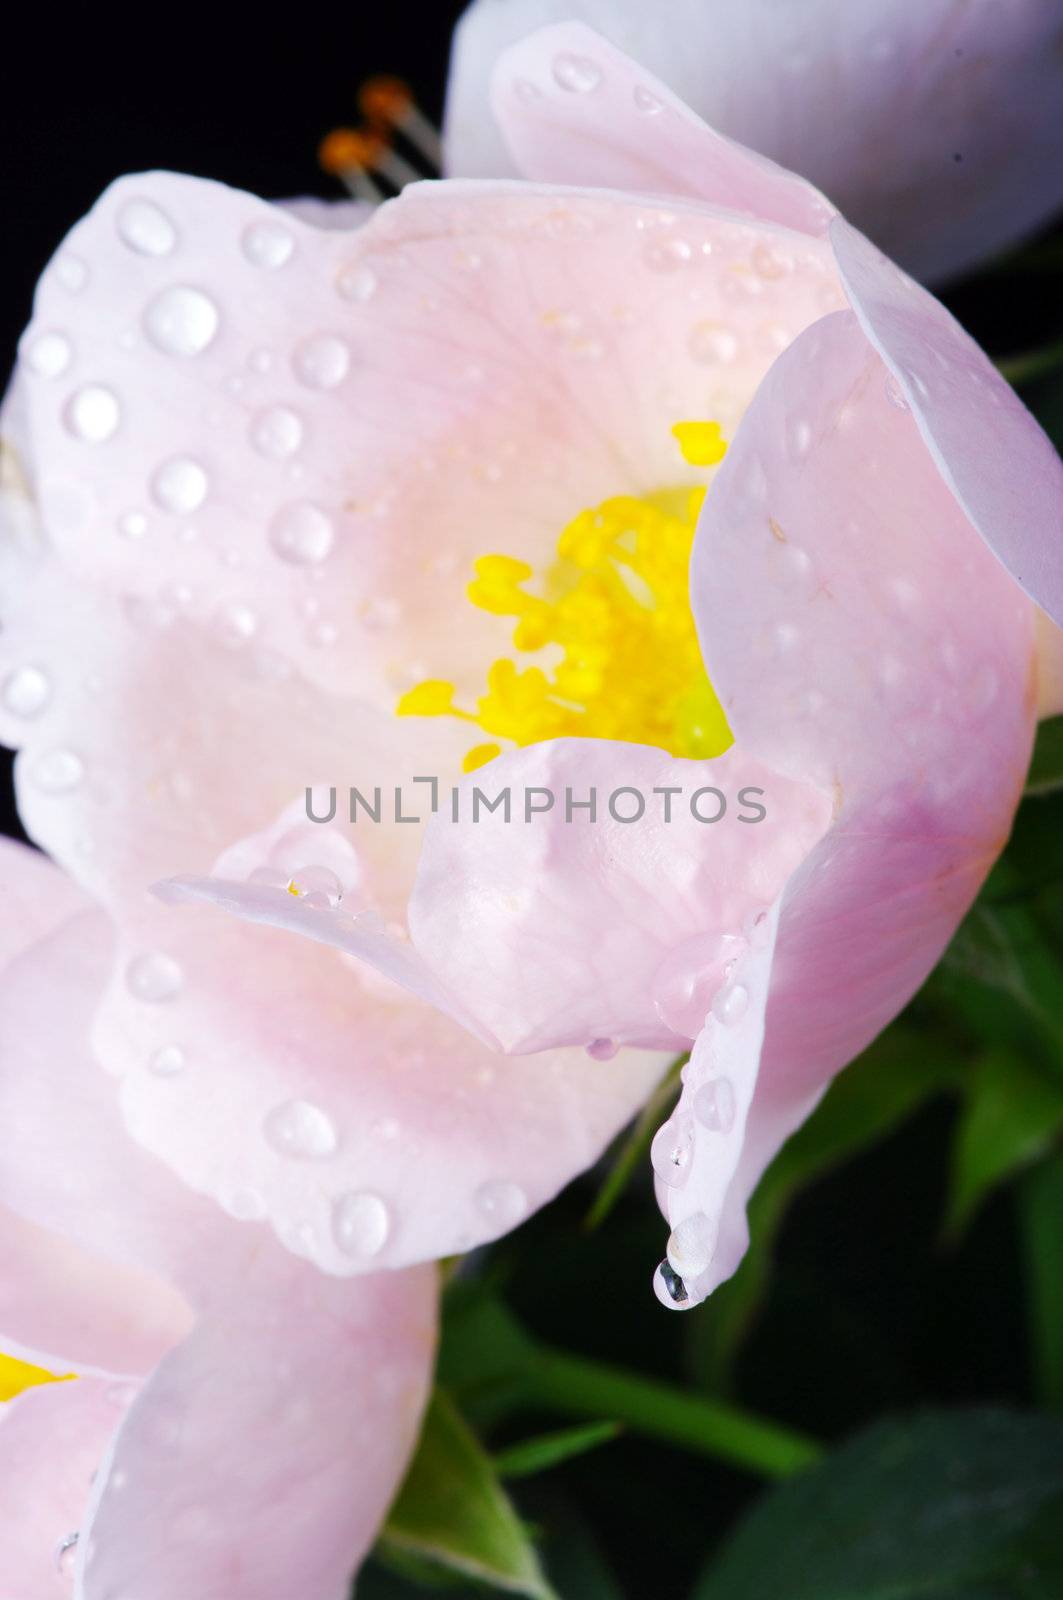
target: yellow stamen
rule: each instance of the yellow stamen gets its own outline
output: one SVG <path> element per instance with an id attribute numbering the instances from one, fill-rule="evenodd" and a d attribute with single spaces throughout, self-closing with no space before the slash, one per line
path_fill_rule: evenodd
<path id="1" fill-rule="evenodd" d="M 50 1372 L 6 1355 L 0 1354 L 0 1402 L 7 1401 L 29 1387 L 62 1380 Z"/>
<path id="2" fill-rule="evenodd" d="M 514 619 L 512 642 L 519 652 L 542 654 L 538 662 L 522 668 L 509 658 L 499 658 L 488 669 L 486 688 L 473 713 L 454 706 L 454 683 L 427 679 L 403 696 L 396 709 L 400 715 L 448 715 L 476 723 L 493 741 L 475 746 L 465 758 L 465 771 L 474 771 L 501 752 L 500 739 L 521 746 L 564 735 L 648 743 L 680 756 L 707 757 L 722 753 L 734 739 L 704 668 L 689 600 L 688 566 L 705 487 L 641 496 L 616 496 L 580 513 L 560 532 L 556 559 L 534 593 L 524 587 L 536 576 L 528 563 L 500 553 L 477 558 L 467 598 L 482 611 Z M 711 466 L 722 459 L 726 446 L 715 422 L 682 422 L 672 429 L 687 459 Z"/>

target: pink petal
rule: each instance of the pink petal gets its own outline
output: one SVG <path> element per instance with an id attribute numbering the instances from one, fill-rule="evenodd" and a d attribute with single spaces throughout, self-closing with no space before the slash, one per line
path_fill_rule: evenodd
<path id="1" fill-rule="evenodd" d="M 810 785 L 791 782 L 735 749 L 713 761 L 684 761 L 647 746 L 592 740 L 552 740 L 501 758 L 466 782 L 461 824 L 441 815 L 430 826 L 410 912 L 413 941 L 438 974 L 495 1031 L 507 1049 L 525 1051 L 598 1038 L 680 1051 L 699 1029 L 712 996 L 743 943 L 745 925 L 772 903 L 790 873 L 819 839 L 830 820 L 830 800 Z M 470 791 L 476 784 L 492 799 L 507 786 L 515 797 L 511 823 L 499 812 L 474 818 Z M 741 799 L 746 788 L 767 800 L 768 817 L 752 825 Z M 536 789 L 557 798 L 546 815 L 528 815 L 524 798 Z M 586 801 L 593 791 L 598 809 L 595 821 L 566 803 Z M 668 819 L 661 792 L 673 788 Z"/>
<path id="2" fill-rule="evenodd" d="M 975 535 L 925 449 L 911 413 L 897 406 L 889 375 L 849 314 L 824 319 L 781 358 L 751 408 L 703 513 L 692 567 L 695 607 L 709 669 L 740 742 L 782 770 L 835 786 L 838 814 L 834 827 L 789 882 L 782 897 L 759 1071 L 755 1035 L 734 1059 L 712 1027 L 692 1059 L 677 1115 L 692 1118 L 694 1145 L 687 1182 L 661 1195 L 672 1227 L 704 1214 L 720 1241 L 713 1262 L 691 1278 L 694 1299 L 732 1272 L 745 1246 L 743 1206 L 765 1163 L 809 1110 L 830 1078 L 878 1032 L 919 986 L 945 946 L 1007 836 L 1027 765 L 1032 735 L 1033 611 Z M 699 1091 L 717 1073 L 731 1078 L 737 1111 L 726 1141 L 698 1115 Z M 747 598 L 740 611 L 718 601 L 737 587 Z M 731 1181 L 724 1197 L 717 1192 L 721 1165 Z"/>
<path id="3" fill-rule="evenodd" d="M 942 475 L 976 529 L 1019 584 L 1058 622 L 1063 621 L 1063 465 L 1049 439 L 981 350 L 937 301 L 907 278 L 841 218 L 831 230 L 840 272 L 864 331 L 889 368 Z"/>
<path id="4" fill-rule="evenodd" d="M 90 1484 L 121 1416 L 113 1385 L 84 1379 L 29 1389 L 0 1409 L 0 1592 L 18 1600 L 49 1600 L 71 1591 L 76 1549 L 62 1547 L 82 1526 Z"/>
<path id="5" fill-rule="evenodd" d="M 9 961 L 70 917 L 90 905 L 88 899 L 46 856 L 14 840 L 3 838 L 0 842 L 0 897 L 4 910 L 0 925 L 0 970 Z"/>
<path id="6" fill-rule="evenodd" d="M 79 1557 L 80 1591 L 87 1600 L 150 1593 L 152 1600 L 188 1600 L 192 1595 L 230 1600 L 346 1600 L 353 1572 L 374 1540 L 413 1450 L 430 1382 L 435 1340 L 436 1273 L 428 1268 L 337 1284 L 290 1260 L 274 1278 L 236 1285 L 225 1306 L 204 1317 L 188 1340 L 163 1361 L 130 1409 L 92 1496 Z"/>
<path id="7" fill-rule="evenodd" d="M 1063 88 L 1058 11 L 1035 0 L 996 6 L 955 7 L 950 0 L 877 0 L 877 4 L 842 6 L 810 0 L 786 7 L 712 0 L 670 0 L 666 27 L 653 8 L 622 0 L 475 0 L 458 25 L 451 68 L 445 129 L 448 171 L 459 176 L 505 176 L 515 167 L 489 111 L 490 75 L 500 53 L 539 25 L 578 16 L 655 74 L 715 129 L 812 180 L 861 228 L 910 270 L 929 280 L 953 274 L 1008 245 L 1050 218 L 1063 198 L 1057 143 Z M 661 120 L 650 101 L 639 98 L 643 122 Z"/>
<path id="8" fill-rule="evenodd" d="M 823 233 L 834 209 L 811 185 L 708 127 L 660 81 L 584 24 L 569 21 L 541 29 L 507 49 L 498 60 L 492 75 L 492 106 L 520 174 L 530 180 L 690 197 L 812 235 Z"/>

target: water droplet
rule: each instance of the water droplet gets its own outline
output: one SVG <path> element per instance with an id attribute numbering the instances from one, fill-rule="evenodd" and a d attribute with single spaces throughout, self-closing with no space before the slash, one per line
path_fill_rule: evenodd
<path id="1" fill-rule="evenodd" d="M 890 404 L 898 410 L 904 412 L 908 412 L 910 407 L 899 381 L 893 373 L 888 372 L 884 382 L 884 389 L 886 397 Z"/>
<path id="2" fill-rule="evenodd" d="M 792 423 L 789 433 L 790 446 L 793 454 L 798 458 L 802 458 L 807 455 L 812 443 L 812 428 L 805 419 L 797 419 Z"/>
<path id="3" fill-rule="evenodd" d="M 121 240 L 131 250 L 145 256 L 162 257 L 172 253 L 177 241 L 177 232 L 171 220 L 163 210 L 153 202 L 142 199 L 133 199 L 123 205 L 116 218 L 116 229 Z"/>
<path id="4" fill-rule="evenodd" d="M 261 455 L 274 460 L 288 459 L 297 452 L 301 445 L 304 433 L 302 421 L 296 412 L 290 408 L 279 405 L 268 408 L 257 414 L 252 420 L 250 436 L 252 445 Z"/>
<path id="5" fill-rule="evenodd" d="M 346 300 L 359 303 L 364 303 L 371 299 L 378 287 L 378 277 L 376 271 L 366 263 L 356 262 L 341 268 L 336 280 L 336 288 L 339 295 Z"/>
<path id="6" fill-rule="evenodd" d="M 129 990 L 137 999 L 152 1003 L 161 1003 L 173 999 L 180 991 L 183 985 L 183 974 L 179 964 L 171 957 L 160 950 L 141 954 L 130 962 L 126 970 L 126 983 Z"/>
<path id="7" fill-rule="evenodd" d="M 54 1561 L 55 1569 L 63 1579 L 69 1582 L 73 1581 L 79 1537 L 79 1533 L 75 1531 L 62 1537 L 56 1546 L 54 1554 Z"/>
<path id="8" fill-rule="evenodd" d="M 518 101 L 530 105 L 542 99 L 542 92 L 536 84 L 527 78 L 520 78 L 513 81 L 513 92 Z"/>
<path id="9" fill-rule="evenodd" d="M 736 1109 L 734 1089 L 727 1077 L 710 1078 L 698 1088 L 693 1097 L 693 1113 L 698 1122 L 708 1130 L 725 1134 L 730 1132 L 734 1124 Z"/>
<path id="10" fill-rule="evenodd" d="M 567 52 L 563 52 L 555 57 L 552 64 L 552 74 L 557 85 L 565 91 L 577 93 L 587 93 L 596 89 L 602 80 L 602 72 L 597 63 L 591 58 Z"/>
<path id="11" fill-rule="evenodd" d="M 120 533 L 125 537 L 134 539 L 142 537 L 146 531 L 148 524 L 146 516 L 142 513 L 137 511 L 130 511 L 119 517 L 117 525 Z"/>
<path id="12" fill-rule="evenodd" d="M 528 1199 L 520 1185 L 508 1180 L 492 1180 L 481 1185 L 476 1192 L 475 1201 L 477 1208 L 499 1231 L 512 1228 L 526 1216 L 528 1209 Z"/>
<path id="13" fill-rule="evenodd" d="M 44 710 L 50 700 L 51 686 L 47 674 L 36 666 L 24 666 L 13 671 L 5 678 L 0 696 L 5 709 L 13 715 L 27 719 L 36 717 Z"/>
<path id="14" fill-rule="evenodd" d="M 72 356 L 71 344 L 65 336 L 56 332 L 49 332 L 36 337 L 26 348 L 22 356 L 23 362 L 32 373 L 43 378 L 54 378 L 63 374 L 69 366 Z"/>
<path id="15" fill-rule="evenodd" d="M 586 1049 L 587 1054 L 593 1059 L 599 1061 L 608 1061 L 613 1059 L 618 1052 L 619 1046 L 614 1039 L 603 1037 L 599 1037 L 591 1040 Z"/>
<path id="16" fill-rule="evenodd" d="M 157 348 L 168 354 L 193 357 L 208 348 L 216 336 L 219 325 L 219 314 L 214 301 L 201 290 L 184 285 L 175 285 L 161 292 L 147 305 L 143 320 L 145 331 Z"/>
<path id="17" fill-rule="evenodd" d="M 695 325 L 688 338 L 688 350 L 695 361 L 706 365 L 725 364 L 734 360 L 738 350 L 738 340 L 732 332 L 717 322 L 703 321 Z"/>
<path id="18" fill-rule="evenodd" d="M 314 864 L 297 868 L 291 875 L 290 881 L 299 895 L 307 897 L 322 896 L 327 905 L 334 906 L 340 903 L 343 893 L 343 885 L 336 873 L 323 866 Z"/>
<path id="19" fill-rule="evenodd" d="M 766 945 L 769 933 L 769 912 L 763 908 L 749 912 L 743 922 L 743 935 L 749 945 L 753 948 L 761 948 Z"/>
<path id="20" fill-rule="evenodd" d="M 667 1250 L 667 1262 L 682 1279 L 689 1280 L 698 1278 L 709 1268 L 715 1250 L 717 1234 L 717 1227 L 704 1212 L 696 1212 L 677 1225 L 668 1239 Z"/>
<path id="21" fill-rule="evenodd" d="M 712 1003 L 712 1013 L 718 1020 L 726 1025 L 732 1025 L 738 1022 L 748 1009 L 749 997 L 748 991 L 742 984 L 729 984 L 719 991 Z"/>
<path id="22" fill-rule="evenodd" d="M 319 389 L 330 389 L 339 385 L 347 375 L 350 365 L 350 352 L 344 341 L 334 335 L 320 334 L 306 339 L 297 348 L 293 357 L 293 367 L 298 378 L 308 387 Z"/>
<path id="23" fill-rule="evenodd" d="M 228 1215 L 239 1221 L 259 1221 L 265 1218 L 268 1209 L 264 1197 L 255 1189 L 238 1189 L 219 1193 L 219 1203 Z"/>
<path id="24" fill-rule="evenodd" d="M 693 259 L 694 251 L 689 241 L 681 237 L 673 235 L 662 239 L 651 240 L 645 248 L 645 262 L 652 270 L 667 272 L 677 270 L 687 265 Z"/>
<path id="25" fill-rule="evenodd" d="M 659 1264 L 654 1274 L 653 1284 L 655 1293 L 659 1301 L 669 1309 L 689 1310 L 693 1303 L 687 1285 L 666 1259 Z"/>
<path id="26" fill-rule="evenodd" d="M 91 443 L 103 442 L 110 438 L 118 428 L 121 418 L 120 406 L 114 393 L 107 387 L 95 384 L 80 388 L 68 401 L 63 414 L 66 427 L 76 437 Z"/>
<path id="27" fill-rule="evenodd" d="M 185 1054 L 182 1048 L 176 1045 L 169 1045 L 160 1048 L 153 1053 L 148 1062 L 149 1070 L 154 1074 L 161 1077 L 171 1077 L 181 1072 L 185 1065 Z M 151 996 L 140 996 L 145 999 Z"/>
<path id="28" fill-rule="evenodd" d="M 751 261 L 755 272 L 762 278 L 769 280 L 777 280 L 793 270 L 793 258 L 781 250 L 774 249 L 761 240 L 752 250 Z"/>
<path id="29" fill-rule="evenodd" d="M 695 1131 L 693 1118 L 689 1114 L 683 1113 L 674 1116 L 659 1129 L 651 1145 L 651 1163 L 657 1176 L 666 1186 L 676 1188 L 683 1186 L 687 1180 L 694 1148 Z"/>
<path id="30" fill-rule="evenodd" d="M 633 100 L 636 110 L 647 116 L 655 116 L 663 110 L 663 102 L 658 96 L 643 85 L 637 84 L 633 90 Z"/>
<path id="31" fill-rule="evenodd" d="M 70 252 L 64 252 L 55 260 L 54 273 L 59 282 L 69 293 L 77 293 L 83 290 L 88 282 L 89 270 L 83 259 Z"/>
<path id="32" fill-rule="evenodd" d="M 275 553 L 283 560 L 294 565 L 315 565 L 325 560 L 332 549 L 335 535 L 332 519 L 322 510 L 311 502 L 304 501 L 291 503 L 281 508 L 270 524 L 269 541 Z"/>
<path id="33" fill-rule="evenodd" d="M 213 631 L 219 642 L 230 648 L 238 648 L 247 642 L 257 632 L 258 620 L 254 611 L 243 602 L 232 601 L 221 604 L 213 616 Z"/>
<path id="34" fill-rule="evenodd" d="M 337 1247 L 344 1255 L 352 1259 L 369 1259 L 379 1254 L 387 1239 L 390 1229 L 390 1217 L 387 1205 L 378 1195 L 370 1192 L 352 1192 L 343 1195 L 335 1202 L 332 1214 L 332 1234 Z"/>
<path id="35" fill-rule="evenodd" d="M 199 463 L 188 457 L 174 457 L 164 463 L 156 470 L 151 482 L 151 492 L 158 505 L 167 512 L 177 515 L 187 515 L 197 510 L 206 499 L 208 488 L 207 474 Z"/>
<path id="36" fill-rule="evenodd" d="M 289 260 L 293 252 L 295 241 L 289 229 L 274 221 L 261 221 L 249 225 L 242 234 L 241 247 L 244 255 L 253 265 L 271 270 L 279 268 Z"/>
<path id="37" fill-rule="evenodd" d="M 266 1140 L 279 1154 L 297 1159 L 321 1159 L 334 1153 L 338 1142 L 336 1130 L 331 1118 L 320 1108 L 309 1101 L 293 1099 L 270 1109 L 264 1120 L 263 1127 Z"/>
<path id="38" fill-rule="evenodd" d="M 47 751 L 38 756 L 32 767 L 33 780 L 42 791 L 51 794 L 61 794 L 73 791 L 81 783 L 84 772 L 83 762 L 75 753 L 67 749 L 58 748 Z"/>

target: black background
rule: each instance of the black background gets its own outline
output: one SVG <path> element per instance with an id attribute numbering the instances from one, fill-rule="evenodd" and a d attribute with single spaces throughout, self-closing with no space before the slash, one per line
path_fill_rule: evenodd
<path id="1" fill-rule="evenodd" d="M 71 22 L 49 8 L 27 26 L 5 69 L 0 104 L 5 236 L 0 262 L 0 363 L 8 363 L 29 315 L 34 280 L 66 230 L 119 172 L 160 167 L 207 175 L 270 196 L 341 193 L 316 167 L 316 144 L 331 126 L 356 120 L 355 93 L 361 78 L 383 69 L 407 78 L 430 116 L 440 115 L 450 32 L 459 4 L 292 11 L 281 29 L 260 11 L 238 33 L 223 31 L 216 16 L 148 10 L 131 31 L 84 18 Z M 940 1103 L 882 1146 L 809 1192 L 795 1208 L 780 1244 L 781 1267 L 771 1304 L 748 1347 L 741 1372 L 742 1398 L 754 1408 L 825 1436 L 837 1436 L 884 1410 L 930 1402 L 1028 1399 L 1021 1288 L 1008 1199 L 990 1203 L 960 1249 L 944 1252 L 938 1242 L 951 1111 Z M 558 1343 L 680 1380 L 684 1370 L 683 1319 L 662 1314 L 641 1279 L 631 1282 L 632 1262 L 653 1263 L 662 1229 L 648 1192 L 632 1192 L 601 1239 L 586 1241 L 577 1225 L 587 1197 L 576 1189 L 502 1248 L 503 1263 L 512 1250 L 511 1299 L 531 1325 Z M 551 1493 L 575 1506 L 630 1596 L 676 1597 L 756 1485 L 733 1471 L 629 1438 L 553 1474 Z M 994 356 L 1042 345 L 1063 332 L 1063 296 L 1045 297 L 1043 277 L 989 273 L 945 297 Z M 7 766 L 0 773 L 0 808 L 15 832 Z M 528 1506 L 550 1526 L 552 1500 L 538 1506 L 534 1491 Z"/>

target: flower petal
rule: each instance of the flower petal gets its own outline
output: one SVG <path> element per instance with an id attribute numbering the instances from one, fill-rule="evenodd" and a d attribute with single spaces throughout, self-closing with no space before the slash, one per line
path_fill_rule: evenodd
<path id="1" fill-rule="evenodd" d="M 749 1115 L 730 1148 L 731 1185 L 724 1199 L 703 1193 L 702 1171 L 715 1181 L 714 1130 L 697 1131 L 690 1180 L 663 1197 L 672 1228 L 714 1203 L 718 1255 L 695 1280 L 699 1296 L 734 1269 L 745 1245 L 743 1206 L 763 1167 L 837 1072 L 885 1025 L 919 986 L 941 953 L 1006 838 L 1028 761 L 1033 729 L 1033 609 L 981 543 L 940 477 L 908 410 L 898 407 L 888 373 L 849 313 L 811 328 L 779 361 L 753 404 L 703 513 L 691 571 L 696 613 L 709 669 L 739 740 L 783 771 L 836 787 L 836 824 L 789 881 L 782 898 L 755 1094 L 748 1096 L 750 1061 L 741 1066 Z M 718 1066 L 709 1037 L 693 1058 L 677 1114 L 698 1120 L 698 1091 Z M 747 599 L 740 611 L 720 599 L 738 588 Z M 709 1146 L 702 1165 L 697 1140 Z"/>
<path id="2" fill-rule="evenodd" d="M 134 1401 L 93 1491 L 79 1563 L 80 1592 L 89 1600 L 120 1594 L 151 1594 L 154 1600 L 186 1600 L 192 1595 L 239 1600 L 346 1600 L 353 1571 L 374 1540 L 412 1452 L 430 1383 L 435 1341 L 436 1273 L 430 1268 L 368 1276 L 355 1283 L 335 1283 L 288 1259 L 272 1281 L 259 1272 L 200 1322 L 186 1342 L 166 1357 Z"/>
<path id="3" fill-rule="evenodd" d="M 51 1600 L 69 1588 L 77 1550 L 66 1542 L 82 1527 L 89 1486 L 122 1414 L 112 1398 L 113 1386 L 86 1378 L 76 1382 L 51 1384 L 30 1388 L 0 1409 L 0 1592 L 26 1600 Z"/>
<path id="4" fill-rule="evenodd" d="M 811 184 L 710 128 L 658 79 L 581 22 L 568 21 L 542 28 L 503 52 L 492 73 L 492 106 L 521 175 L 532 180 L 698 198 L 733 211 L 814 235 L 824 232 L 834 208 Z"/>
<path id="5" fill-rule="evenodd" d="M 830 229 L 838 264 L 852 305 L 869 339 L 893 374 L 941 474 L 976 529 L 1019 584 L 1057 623 L 1063 621 L 1063 463 L 1046 435 L 990 361 L 941 304 L 903 274 L 841 218 Z"/>
<path id="6" fill-rule="evenodd" d="M 654 73 L 715 129 L 810 179 L 895 259 L 926 280 L 954 274 L 1032 231 L 1060 205 L 1063 189 L 1056 147 L 1063 83 L 1059 14 L 1054 7 L 1027 0 L 1004 6 L 955 7 L 950 0 L 879 0 L 873 5 L 840 6 L 831 0 L 808 0 L 784 8 L 759 0 L 669 0 L 667 27 L 652 8 L 628 0 L 475 0 L 457 26 L 449 80 L 445 132 L 448 171 L 457 176 L 506 176 L 514 164 L 489 113 L 490 73 L 503 50 L 540 25 L 577 16 Z M 651 101 L 641 98 L 642 120 L 660 119 Z"/>

